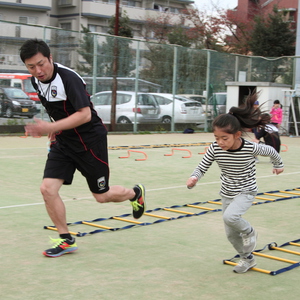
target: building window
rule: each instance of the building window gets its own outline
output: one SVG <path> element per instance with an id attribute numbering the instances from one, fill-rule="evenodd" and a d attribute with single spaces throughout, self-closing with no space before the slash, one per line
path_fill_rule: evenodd
<path id="1" fill-rule="evenodd" d="M 73 1 L 71 0 L 58 0 L 58 5 L 61 6 L 66 6 L 74 4 L 73 3 Z"/>
<path id="2" fill-rule="evenodd" d="M 19 38 L 20 36 L 21 38 L 21 26 L 20 25 L 16 25 L 15 30 L 15 36 Z"/>
<path id="3" fill-rule="evenodd" d="M 30 24 L 37 24 L 38 22 L 38 18 L 36 17 L 32 17 L 22 16 L 20 17 L 19 18 L 19 23 Z"/>
<path id="4" fill-rule="evenodd" d="M 103 33 L 107 33 L 109 31 L 109 27 L 107 26 L 102 26 L 101 29 L 102 34 Z"/>
<path id="5" fill-rule="evenodd" d="M 70 67 L 71 65 L 70 53 L 68 52 L 61 52 L 57 54 L 58 60 L 56 61 L 58 61 L 62 64 L 66 66 Z"/>
<path id="6" fill-rule="evenodd" d="M 60 23 L 60 27 L 65 30 L 71 30 L 72 29 L 72 25 L 71 22 L 66 22 L 68 23 Z"/>
<path id="7" fill-rule="evenodd" d="M 153 9 L 156 10 L 162 11 L 162 7 L 159 5 L 154 3 L 153 5 Z"/>
<path id="8" fill-rule="evenodd" d="M 179 9 L 174 7 L 170 7 L 170 12 L 172 13 L 179 14 L 180 12 L 180 10 Z"/>
<path id="9" fill-rule="evenodd" d="M 295 22 L 295 12 L 293 11 L 292 10 L 289 14 L 289 21 L 293 22 L 294 20 Z"/>
<path id="10" fill-rule="evenodd" d="M 132 0 L 123 0 L 122 3 L 122 5 L 126 6 L 135 7 L 136 6 L 136 2 Z"/>
<path id="11" fill-rule="evenodd" d="M 95 25 L 89 24 L 88 27 L 89 31 L 92 32 L 97 32 L 97 25 Z"/>

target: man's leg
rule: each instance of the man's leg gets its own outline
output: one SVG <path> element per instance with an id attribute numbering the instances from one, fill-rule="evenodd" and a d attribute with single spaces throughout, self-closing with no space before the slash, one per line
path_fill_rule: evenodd
<path id="1" fill-rule="evenodd" d="M 55 246 L 43 252 L 45 256 L 53 257 L 57 257 L 62 255 L 68 253 L 72 252 L 78 249 L 74 239 L 69 233 L 66 220 L 66 212 L 64 203 L 59 195 L 59 191 L 64 181 L 60 179 L 44 178 L 40 189 L 43 196 L 48 214 L 52 221 L 56 227 L 60 235 L 60 239 L 51 239 Z"/>
<path id="2" fill-rule="evenodd" d="M 133 189 L 129 189 L 121 186 L 115 185 L 116 186 L 111 186 L 110 189 L 106 193 L 98 194 L 93 193 L 93 195 L 97 201 L 97 202 L 101 203 L 116 202 L 122 202 L 126 200 L 132 199 L 134 198 L 136 194 Z"/>
<path id="3" fill-rule="evenodd" d="M 137 184 L 133 189 L 129 189 L 121 186 L 111 186 L 109 190 L 107 192 L 98 194 L 97 193 L 93 193 L 93 195 L 97 201 L 97 202 L 101 203 L 114 202 L 122 202 L 126 200 L 130 200 L 133 208 L 133 214 L 134 218 L 138 219 L 139 218 L 144 214 L 145 208 L 145 189 L 143 185 L 141 184 Z"/>
<path id="4" fill-rule="evenodd" d="M 46 208 L 49 216 L 56 227 L 60 235 L 61 234 L 68 233 L 66 218 L 66 213 L 65 206 L 59 194 L 59 191 L 63 183 L 63 180 L 59 179 L 48 178 L 44 178 L 40 189 L 44 199 Z"/>

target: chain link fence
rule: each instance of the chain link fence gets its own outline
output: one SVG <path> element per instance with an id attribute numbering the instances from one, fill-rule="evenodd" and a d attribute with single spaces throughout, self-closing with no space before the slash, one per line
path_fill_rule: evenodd
<path id="1" fill-rule="evenodd" d="M 28 72 L 19 57 L 20 46 L 28 39 L 33 38 L 43 39 L 50 47 L 54 61 L 58 62 L 75 70 L 86 80 L 88 92 L 92 95 L 101 91 L 111 91 L 115 83 L 119 91 L 149 92 L 179 94 L 205 95 L 206 99 L 210 99 L 214 92 L 226 92 L 226 82 L 246 81 L 257 82 L 275 82 L 294 86 L 295 57 L 269 58 L 237 55 L 207 50 L 200 50 L 173 45 L 161 44 L 146 41 L 113 36 L 105 34 L 91 33 L 84 34 L 76 31 L 68 31 L 51 27 L 0 21 L 0 73 Z M 183 125 L 172 123 L 168 129 L 167 124 L 155 126 L 161 130 L 171 130 L 175 131 L 182 130 Z M 136 124 L 132 128 L 133 132 L 142 130 L 142 124 Z M 204 122 L 203 130 L 209 129 L 208 122 Z M 208 103 L 202 103 L 204 108 Z"/>

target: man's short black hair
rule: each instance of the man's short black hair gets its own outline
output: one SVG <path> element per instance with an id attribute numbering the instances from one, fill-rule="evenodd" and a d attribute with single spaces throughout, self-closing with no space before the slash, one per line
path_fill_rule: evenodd
<path id="1" fill-rule="evenodd" d="M 20 57 L 24 64 L 25 62 L 25 60 L 30 58 L 37 54 L 37 53 L 41 53 L 41 54 L 49 59 L 50 57 L 50 49 L 48 45 L 42 40 L 35 39 L 32 39 L 28 40 L 21 46 L 20 51 Z"/>

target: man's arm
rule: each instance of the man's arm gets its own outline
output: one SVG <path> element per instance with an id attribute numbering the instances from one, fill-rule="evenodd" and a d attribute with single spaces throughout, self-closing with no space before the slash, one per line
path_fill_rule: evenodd
<path id="1" fill-rule="evenodd" d="M 34 136 L 40 136 L 44 134 L 50 134 L 56 132 L 75 128 L 88 122 L 91 120 L 91 110 L 89 106 L 77 110 L 78 111 L 66 118 L 59 120 L 55 122 L 48 122 L 35 118 L 35 123 L 30 123 L 25 126 L 25 130 L 29 135 Z"/>

